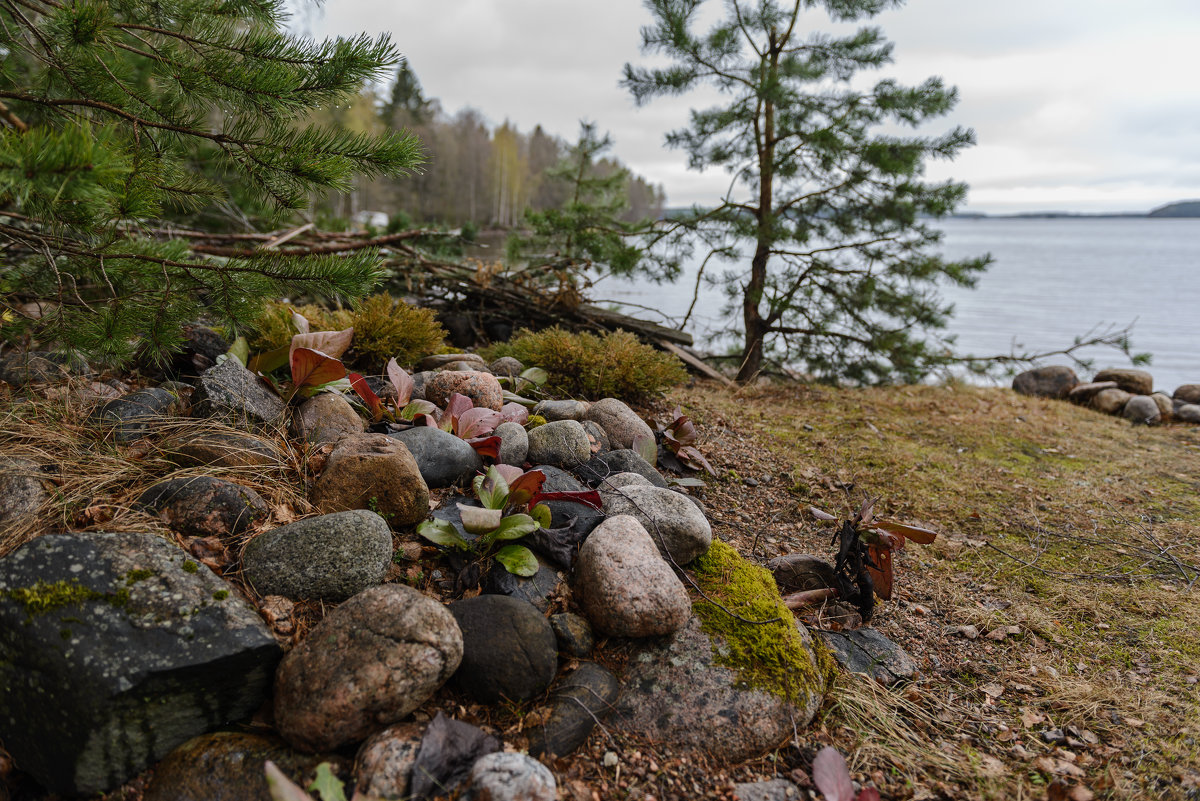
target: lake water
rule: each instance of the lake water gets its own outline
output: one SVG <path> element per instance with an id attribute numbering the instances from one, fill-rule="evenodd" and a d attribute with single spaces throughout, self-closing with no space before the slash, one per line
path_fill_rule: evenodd
<path id="1" fill-rule="evenodd" d="M 995 261 L 972 291 L 950 286 L 943 294 L 957 309 L 947 332 L 958 336 L 958 352 L 982 355 L 1048 351 L 1063 348 L 1095 327 L 1134 325 L 1131 339 L 1135 352 L 1151 352 L 1156 388 L 1171 391 L 1181 383 L 1200 383 L 1200 219 L 957 219 L 938 223 L 945 233 L 943 252 L 950 258 L 991 253 Z M 626 310 L 637 316 L 667 322 L 682 319 L 690 303 L 698 264 L 691 264 L 676 284 L 660 286 L 636 282 L 602 282 L 595 290 L 596 297 L 650 307 L 651 311 L 631 307 Z M 721 312 L 725 300 L 718 290 L 704 288 L 687 329 L 702 347 L 730 324 Z M 1105 347 L 1081 352 L 1095 361 L 1096 368 L 1129 365 L 1119 352 Z M 1046 364 L 1070 364 L 1069 358 L 1047 358 Z"/>

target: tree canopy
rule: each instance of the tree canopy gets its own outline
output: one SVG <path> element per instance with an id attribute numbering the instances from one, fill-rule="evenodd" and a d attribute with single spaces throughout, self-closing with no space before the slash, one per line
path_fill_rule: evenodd
<path id="1" fill-rule="evenodd" d="M 897 133 L 948 113 L 957 95 L 937 77 L 912 88 L 886 78 L 866 87 L 859 74 L 891 63 L 892 47 L 877 28 L 862 27 L 846 35 L 804 30 L 819 8 L 835 24 L 867 19 L 902 0 L 797 0 L 793 2 L 722 0 L 725 14 L 706 32 L 696 32 L 702 0 L 647 0 L 654 23 L 642 29 L 644 52 L 668 57 L 663 67 L 625 66 L 623 82 L 639 104 L 711 85 L 725 98 L 720 105 L 691 112 L 689 125 L 668 134 L 667 145 L 685 151 L 691 169 L 723 168 L 730 176 L 729 190 L 713 208 L 696 208 L 674 222 L 675 241 L 700 251 L 705 269 L 716 260 L 733 264 L 719 280 L 741 312 L 741 381 L 755 376 L 768 356 L 800 364 L 821 378 L 863 381 L 919 378 L 947 354 L 921 332 L 943 326 L 951 310 L 937 294 L 939 280 L 970 285 L 989 260 L 985 257 L 954 263 L 933 253 L 941 236 L 927 221 L 950 213 L 965 197 L 966 186 L 955 182 L 929 183 L 921 180 L 928 158 L 949 159 L 973 142 L 973 132 L 957 127 L 937 137 Z"/>
<path id="2" fill-rule="evenodd" d="M 204 313 L 235 329 L 254 318 L 263 300 L 293 290 L 337 299 L 364 296 L 377 279 L 377 257 L 368 250 L 340 256 L 291 257 L 266 249 L 251 257 L 220 260 L 193 257 L 183 240 L 161 235 L 155 226 L 165 215 L 225 200 L 231 185 L 280 213 L 305 208 L 315 190 L 348 190 L 355 176 L 403 175 L 421 163 L 421 144 L 403 131 L 371 135 L 301 123 L 311 108 L 339 104 L 397 63 L 400 55 L 386 38 L 355 37 L 311 42 L 282 33 L 283 3 L 276 0 L 57 2 L 53 0 L 25 0 L 0 6 L 0 120 L 0 238 L 7 246 L 0 282 L 8 332 L 22 331 L 116 364 L 142 351 L 159 355 L 179 342 L 180 325 Z"/>

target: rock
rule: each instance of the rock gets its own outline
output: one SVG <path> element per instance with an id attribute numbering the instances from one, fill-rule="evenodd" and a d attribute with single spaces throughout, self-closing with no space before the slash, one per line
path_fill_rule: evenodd
<path id="1" fill-rule="evenodd" d="M 271 510 L 254 489 L 207 475 L 170 479 L 151 486 L 138 497 L 133 506 L 157 516 L 172 530 L 189 537 L 204 537 L 215 536 L 227 539 L 236 537 L 258 522 L 268 519 Z"/>
<path id="2" fill-rule="evenodd" d="M 517 378 L 525 369 L 524 365 L 514 357 L 508 356 L 501 357 L 488 364 L 487 369 L 498 377 Z"/>
<path id="3" fill-rule="evenodd" d="M 584 465 L 578 468 L 578 473 L 589 486 L 596 487 L 606 478 L 618 473 L 632 472 L 643 476 L 653 485 L 662 488 L 667 488 L 668 484 L 659 472 L 634 450 L 622 449 L 599 454 L 593 457 Z"/>
<path id="4" fill-rule="evenodd" d="M 1080 383 L 1075 371 L 1068 366 L 1055 365 L 1042 367 L 1026 371 L 1013 378 L 1012 388 L 1021 395 L 1060 399 L 1065 398 L 1068 392 Z"/>
<path id="5" fill-rule="evenodd" d="M 312 500 L 322 512 L 369 509 L 385 519 L 393 529 L 415 524 L 427 517 L 429 506 L 429 489 L 413 456 L 402 442 L 383 434 L 358 434 L 344 437 L 336 445 L 327 460 L 324 470 L 313 485 Z"/>
<path id="6" fill-rule="evenodd" d="M 295 752 L 279 737 L 237 732 L 217 732 L 192 739 L 177 748 L 155 767 L 151 780 L 142 797 L 143 801 L 266 801 L 271 798 L 262 765 L 269 759 L 296 784 L 306 788 L 315 777 L 316 767 L 322 762 L 329 762 L 335 774 L 348 775 L 350 766 L 344 758 L 331 754 L 312 755 Z"/>
<path id="7" fill-rule="evenodd" d="M 557 801 L 557 787 L 553 774 L 541 763 L 524 754 L 499 752 L 487 755 L 478 760 L 471 769 L 469 798 L 473 801 Z"/>
<path id="8" fill-rule="evenodd" d="M 371 736 L 361 746 L 355 759 L 356 793 L 370 799 L 409 799 L 412 771 L 421 744 L 424 726 L 414 723 L 402 723 L 388 728 Z"/>
<path id="9" fill-rule="evenodd" d="M 873 628 L 866 627 L 848 631 L 815 631 L 816 636 L 820 637 L 831 650 L 841 667 L 850 672 L 868 675 L 885 686 L 891 686 L 902 681 L 914 680 L 918 673 L 916 663 L 907 652 Z"/>
<path id="10" fill-rule="evenodd" d="M 588 436 L 591 451 L 593 456 L 611 451 L 611 444 L 607 434 L 601 426 L 593 421 L 589 420 L 583 420 L 582 424 Z"/>
<path id="11" fill-rule="evenodd" d="M 610 517 L 618 515 L 633 515 L 650 535 L 663 557 L 681 566 L 690 562 L 707 551 L 712 541 L 711 526 L 705 517 L 688 497 L 668 489 L 640 486 L 626 486 L 610 492 L 601 492 L 604 513 Z"/>
<path id="12" fill-rule="evenodd" d="M 468 483 L 483 467 L 482 457 L 467 443 L 451 433 L 427 426 L 418 426 L 387 435 L 406 446 L 415 460 L 421 476 L 429 487 L 440 488 Z"/>
<path id="13" fill-rule="evenodd" d="M 488 372 L 462 371 L 449 370 L 437 373 L 426 381 L 424 388 L 425 399 L 444 409 L 451 395 L 457 393 L 469 397 L 475 406 L 499 411 L 503 404 L 503 391 L 497 379 Z"/>
<path id="14" fill-rule="evenodd" d="M 1156 425 L 1161 422 L 1162 416 L 1158 402 L 1153 397 L 1145 395 L 1136 395 L 1128 400 L 1122 412 L 1123 417 L 1135 424 Z"/>
<path id="15" fill-rule="evenodd" d="M 363 376 L 369 389 L 386 404 L 394 404 L 398 399 L 398 393 L 396 388 L 388 376 L 380 375 L 376 376 Z"/>
<path id="16" fill-rule="evenodd" d="M 73 376 L 87 375 L 92 372 L 87 362 L 78 356 L 42 351 L 29 351 L 8 354 L 0 358 L 0 381 L 6 382 L 15 387 L 21 387 L 33 383 L 49 383 L 63 381 Z"/>
<path id="17" fill-rule="evenodd" d="M 564 400 L 546 400 L 537 404 L 530 414 L 540 416 L 550 422 L 566 420 L 583 421 L 588 409 L 588 403 L 576 400 L 566 399 Z"/>
<path id="18" fill-rule="evenodd" d="M 603 480 L 599 485 L 600 490 L 609 492 L 626 487 L 633 486 L 640 486 L 649 487 L 654 486 L 651 481 L 641 474 L 633 472 L 623 472 L 614 474 Z"/>
<path id="19" fill-rule="evenodd" d="M 612 710 L 620 695 L 620 683 L 611 672 L 594 662 L 584 662 L 574 671 L 559 681 L 552 690 L 552 702 L 549 715 L 544 722 L 530 730 L 529 752 L 536 757 L 547 753 L 566 757 L 585 742 L 598 721 L 605 719 Z"/>
<path id="20" fill-rule="evenodd" d="M 245 577 L 261 596 L 278 595 L 293 599 L 344 600 L 384 581 L 392 558 L 392 538 L 387 522 L 376 513 L 364 510 L 352 510 L 310 518 L 264 532 L 250 541 L 242 553 L 242 564 Z"/>
<path id="21" fill-rule="evenodd" d="M 443 369 L 448 372 L 451 371 L 459 372 L 480 371 L 486 371 L 486 368 L 480 367 L 478 363 L 470 361 L 463 361 L 459 360 L 446 364 Z"/>
<path id="22" fill-rule="evenodd" d="M 560 420 L 535 427 L 528 432 L 528 448 L 527 459 L 533 463 L 542 463 L 560 467 L 572 467 L 587 462 L 591 456 L 590 444 L 586 432 L 578 421 L 570 420 Z"/>
<path id="23" fill-rule="evenodd" d="M 801 795 L 799 787 L 793 783 L 784 779 L 773 779 L 750 783 L 734 783 L 734 798 L 738 801 L 798 801 L 806 796 Z"/>
<path id="24" fill-rule="evenodd" d="M 789 554 L 768 560 L 766 566 L 773 574 L 781 594 L 786 594 L 828 588 L 837 586 L 837 577 L 833 565 L 815 556 L 804 554 Z"/>
<path id="25" fill-rule="evenodd" d="M 487 572 L 484 588 L 484 592 L 496 595 L 507 596 L 528 603 L 542 612 L 547 611 L 551 604 L 550 598 L 558 590 L 561 580 L 559 572 L 544 559 L 538 557 L 538 572 L 529 577 L 518 576 L 508 572 L 502 565 L 494 564 Z M 522 544 L 530 544 L 522 539 Z"/>
<path id="26" fill-rule="evenodd" d="M 230 344 L 219 333 L 200 323 L 193 323 L 182 326 L 182 332 L 184 340 L 180 350 L 173 355 L 169 373 L 178 376 L 196 377 L 217 364 L 218 357 L 229 350 Z"/>
<path id="27" fill-rule="evenodd" d="M 653 431 L 638 415 L 623 402 L 614 398 L 605 398 L 590 405 L 585 418 L 598 424 L 605 430 L 614 449 L 632 449 L 634 440 L 639 434 L 653 439 Z"/>
<path id="28" fill-rule="evenodd" d="M 432 371 L 420 371 L 412 374 L 413 388 L 410 397 L 411 400 L 425 400 L 425 387 L 429 379 L 433 377 L 436 373 Z"/>
<path id="29" fill-rule="evenodd" d="M 1105 382 L 1093 382 L 1078 385 L 1068 392 L 1067 396 L 1067 400 L 1078 405 L 1089 405 L 1094 397 L 1101 392 L 1105 390 L 1118 388 L 1116 382 L 1107 381 Z"/>
<path id="30" fill-rule="evenodd" d="M 228 585 L 173 544 L 147 533 L 42 535 L 0 561 L 0 737 L 18 765 L 54 793 L 91 795 L 117 786 L 192 737 L 250 716 L 264 701 L 280 649 L 253 607 L 229 590 Z"/>
<path id="31" fill-rule="evenodd" d="M 499 595 L 482 595 L 453 603 L 448 607 L 462 632 L 463 652 L 461 665 L 454 677 L 456 684 L 481 703 L 495 703 L 502 700 L 521 701 L 539 694 L 549 686 L 557 670 L 557 650 L 555 638 L 549 622 L 536 608 L 527 602 Z"/>
<path id="32" fill-rule="evenodd" d="M 1196 424 L 1200 424 L 1200 404 L 1185 404 L 1175 409 L 1175 417 L 1182 422 Z"/>
<path id="33" fill-rule="evenodd" d="M 368 589 L 332 610 L 282 661 L 276 674 L 275 715 L 278 730 L 290 744 L 304 751 L 332 750 L 363 739 L 372 731 L 402 720 L 440 688 L 458 667 L 462 657 L 462 637 L 452 615 L 439 603 L 404 585 L 390 584 Z"/>
<path id="34" fill-rule="evenodd" d="M 735 763 L 759 756 L 803 729 L 820 707 L 823 693 L 815 690 L 793 704 L 776 695 L 749 687 L 734 670 L 715 663 L 714 641 L 701 630 L 699 619 L 694 616 L 685 627 L 663 640 L 650 641 L 631 657 L 624 679 L 624 690 L 608 726 L 648 739 L 658 747 L 706 752 L 721 762 Z"/>
<path id="35" fill-rule="evenodd" d="M 1177 387 L 1172 396 L 1176 400 L 1182 401 L 1187 404 L 1200 405 L 1200 384 L 1186 384 Z"/>
<path id="36" fill-rule="evenodd" d="M 510 421 L 499 424 L 493 433 L 501 438 L 501 445 L 499 451 L 499 463 L 517 466 L 523 465 L 527 459 L 529 441 L 527 431 L 518 423 Z"/>
<path id="37" fill-rule="evenodd" d="M 668 634 L 682 627 L 691 615 L 691 603 L 683 584 L 670 567 L 660 556 L 649 535 L 638 520 L 628 515 L 618 515 L 603 522 L 590 534 L 580 550 L 574 578 L 575 594 L 582 610 L 595 629 L 609 635 L 627 637 L 644 637 Z"/>
<path id="38" fill-rule="evenodd" d="M 436 354 L 425 357 L 416 365 L 418 371 L 432 371 L 445 368 L 446 365 L 456 362 L 465 362 L 474 364 L 476 370 L 485 370 L 489 367 L 482 357 L 474 353 L 454 353 L 450 354 Z"/>
<path id="39" fill-rule="evenodd" d="M 1119 388 L 1133 395 L 1150 395 L 1153 391 L 1153 377 L 1148 371 L 1134 369 L 1110 369 L 1101 371 L 1094 376 L 1093 382 L 1115 381 Z"/>
<path id="40" fill-rule="evenodd" d="M 269 431 L 278 427 L 283 421 L 286 409 L 284 402 L 266 388 L 258 378 L 235 359 L 228 359 L 222 364 L 208 370 L 201 375 L 191 401 L 192 416 L 217 419 L 235 427 L 256 431 Z"/>
<path id="41" fill-rule="evenodd" d="M 50 496 L 46 489 L 44 476 L 37 463 L 23 458 L 0 456 L 0 524 L 14 527 L 19 526 L 33 519 L 42 505 Z"/>
<path id="42" fill-rule="evenodd" d="M 594 637 L 590 625 L 586 619 L 581 616 L 568 612 L 551 615 L 549 620 L 557 642 L 559 653 L 575 657 L 584 658 L 590 655 L 594 646 Z"/>
<path id="43" fill-rule="evenodd" d="M 1157 404 L 1161 422 L 1168 422 L 1174 418 L 1174 402 L 1169 396 L 1162 392 L 1156 392 L 1149 397 Z"/>
<path id="44" fill-rule="evenodd" d="M 449 718 L 439 710 L 425 732 L 412 772 L 410 787 L 411 798 L 418 799 L 444 797 L 453 792 L 468 776 L 471 768 L 482 757 L 501 750 L 501 744 L 498 739 L 469 724 Z"/>
<path id="45" fill-rule="evenodd" d="M 560 528 L 570 525 L 573 531 L 585 536 L 604 520 L 605 516 L 603 512 L 581 502 L 566 500 L 543 501 L 550 510 L 552 518 L 551 528 Z M 540 464 L 533 468 L 542 472 L 547 477 L 542 487 L 542 492 L 568 492 L 585 491 L 587 487 L 566 471 L 550 465 Z M 530 538 L 537 538 L 536 534 Z"/>
<path id="46" fill-rule="evenodd" d="M 313 444 L 336 442 L 344 436 L 364 433 L 365 422 L 354 409 L 345 397 L 337 393 L 321 392 L 302 404 L 293 420 L 297 436 Z"/>
<path id="47" fill-rule="evenodd" d="M 109 401 L 92 413 L 92 419 L 105 428 L 113 431 L 115 441 L 120 444 L 126 444 L 146 436 L 149 432 L 151 423 L 168 415 L 178 402 L 177 397 L 167 390 L 160 388 L 148 388 L 135 391 L 119 398 Z"/>
<path id="48" fill-rule="evenodd" d="M 235 432 L 203 431 L 198 433 L 186 432 L 160 443 L 165 459 L 181 467 L 202 466 L 225 467 L 280 466 L 287 457 L 285 453 L 272 441 L 249 434 Z"/>
<path id="49" fill-rule="evenodd" d="M 1125 405 L 1133 395 L 1121 389 L 1105 389 L 1096 394 L 1091 401 L 1092 408 L 1103 413 L 1113 415 L 1121 413 Z"/>

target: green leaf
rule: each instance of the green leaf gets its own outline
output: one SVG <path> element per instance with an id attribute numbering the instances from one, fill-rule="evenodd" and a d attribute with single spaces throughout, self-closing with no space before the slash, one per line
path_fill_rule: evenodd
<path id="1" fill-rule="evenodd" d="M 477 497 L 485 508 L 499 510 L 504 508 L 509 492 L 509 485 L 498 470 L 493 465 L 487 471 L 482 482 L 475 486 Z"/>
<path id="2" fill-rule="evenodd" d="M 527 386 L 540 387 L 548 381 L 549 376 L 547 371 L 539 367 L 531 367 L 521 373 L 515 387 L 518 392 L 523 390 Z"/>
<path id="3" fill-rule="evenodd" d="M 438 519 L 424 521 L 417 528 L 417 534 L 438 545 L 445 547 L 452 547 L 462 550 L 470 550 L 471 546 L 458 532 L 450 522 Z"/>
<path id="4" fill-rule="evenodd" d="M 501 525 L 503 513 L 501 509 L 494 509 L 469 506 L 461 504 L 457 504 L 464 527 L 470 534 L 483 535 L 495 530 Z"/>
<path id="5" fill-rule="evenodd" d="M 424 400 L 415 400 L 408 403 L 399 413 L 400 419 L 404 420 L 411 421 L 419 414 L 424 414 L 431 415 L 436 411 L 437 407 L 431 402 Z"/>
<path id="6" fill-rule="evenodd" d="M 705 482 L 695 477 L 671 477 L 667 479 L 668 484 L 675 486 L 686 487 L 706 487 Z"/>
<path id="7" fill-rule="evenodd" d="M 249 360 L 249 346 L 245 336 L 238 336 L 232 344 L 226 354 L 228 357 L 235 358 L 241 363 L 243 367 L 246 366 Z"/>
<path id="8" fill-rule="evenodd" d="M 633 438 L 632 445 L 632 449 L 645 459 L 652 466 L 656 464 L 657 458 L 657 446 L 652 435 L 639 434 Z"/>
<path id="9" fill-rule="evenodd" d="M 537 531 L 539 525 L 530 515 L 522 513 L 507 516 L 503 518 L 498 527 L 483 537 L 489 542 L 515 540 Z"/>
<path id="10" fill-rule="evenodd" d="M 495 559 L 509 572 L 515 575 L 526 577 L 534 576 L 538 571 L 539 567 L 536 557 L 530 550 L 523 545 L 510 544 L 498 550 L 495 555 Z"/>
<path id="11" fill-rule="evenodd" d="M 503 399 L 506 403 L 510 402 L 519 404 L 528 408 L 531 408 L 536 405 L 538 401 L 523 397 L 507 390 L 503 390 L 502 395 Z"/>
<path id="12" fill-rule="evenodd" d="M 321 801 L 346 801 L 343 783 L 333 774 L 330 763 L 322 762 L 317 766 L 315 780 L 308 786 L 309 790 L 317 793 Z"/>
<path id="13" fill-rule="evenodd" d="M 552 520 L 552 513 L 548 506 L 540 503 L 528 510 L 530 515 L 540 527 L 546 529 L 550 528 Z"/>

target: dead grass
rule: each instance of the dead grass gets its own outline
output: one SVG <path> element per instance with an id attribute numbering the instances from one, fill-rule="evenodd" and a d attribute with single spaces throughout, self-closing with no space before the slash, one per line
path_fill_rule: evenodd
<path id="1" fill-rule="evenodd" d="M 1200 786 L 1200 642 L 1195 587 L 1200 557 L 1200 430 L 1193 427 L 1142 428 L 1063 403 L 1025 398 L 1006 390 L 956 386 L 849 390 L 791 386 L 747 389 L 735 395 L 703 384 L 676 394 L 709 442 L 702 448 L 723 474 L 705 496 L 720 535 L 761 560 L 787 552 L 829 553 L 828 534 L 804 514 L 809 503 L 844 516 L 866 496 L 882 496 L 881 512 L 943 533 L 932 547 L 912 546 L 898 561 L 899 591 L 873 624 L 916 656 L 925 676 L 908 687 L 888 691 L 857 679 L 844 679 L 814 738 L 828 737 L 850 754 L 854 768 L 897 798 L 1044 798 L 1050 781 L 1085 784 L 1101 798 L 1195 798 Z M 1050 745 L 1041 732 L 1067 727 L 1096 736 L 1096 743 Z M 985 636 L 1003 626 L 1017 626 L 1020 633 L 997 641 Z M 969 641 L 956 632 L 969 624 L 984 636 Z"/>

